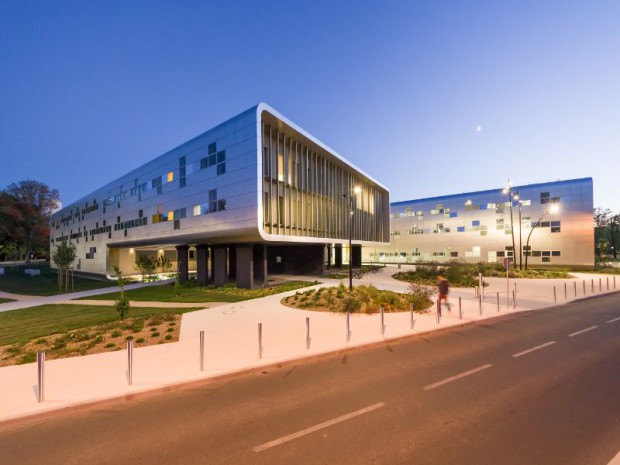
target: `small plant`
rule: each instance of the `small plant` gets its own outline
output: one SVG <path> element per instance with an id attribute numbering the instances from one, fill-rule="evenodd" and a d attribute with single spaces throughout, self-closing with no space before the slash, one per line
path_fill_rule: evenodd
<path id="1" fill-rule="evenodd" d="M 48 341 L 44 338 L 40 338 L 35 341 L 35 343 L 39 345 L 44 344 L 48 343 L 46 342 Z"/>
<path id="2" fill-rule="evenodd" d="M 37 359 L 37 354 L 33 352 L 29 352 L 25 354 L 24 354 L 17 363 L 18 364 L 34 363 Z"/>
<path id="3" fill-rule="evenodd" d="M 145 342 L 145 339 L 143 338 L 139 338 L 134 342 L 138 343 L 142 343 Z"/>
<path id="4" fill-rule="evenodd" d="M 107 348 L 111 348 L 116 346 L 116 344 L 111 342 L 107 344 L 103 347 Z"/>
<path id="5" fill-rule="evenodd" d="M 166 340 L 170 340 L 172 339 L 172 335 L 168 334 L 170 335 L 166 335 L 165 338 Z"/>
<path id="6" fill-rule="evenodd" d="M 116 330 L 111 333 L 111 337 L 116 338 L 120 337 L 122 333 L 121 332 L 121 331 Z"/>
<path id="7" fill-rule="evenodd" d="M 130 308 L 130 303 L 124 292 L 124 280 L 121 271 L 119 267 L 115 265 L 114 270 L 117 276 L 117 281 L 120 292 L 119 299 L 114 302 L 114 306 L 116 310 L 119 314 L 121 320 L 124 320 L 129 312 Z"/>
<path id="8" fill-rule="evenodd" d="M 176 326 L 176 322 L 173 321 L 169 323 L 169 326 Z"/>
<path id="9" fill-rule="evenodd" d="M 157 332 L 154 332 L 150 335 L 153 337 L 157 337 L 161 334 L 160 333 L 156 331 Z"/>
<path id="10" fill-rule="evenodd" d="M 158 328 L 156 327 L 152 327 L 151 326 L 150 331 L 153 332 L 157 331 Z"/>
<path id="11" fill-rule="evenodd" d="M 170 332 L 174 332 L 174 328 L 169 328 L 168 327 L 167 332 L 172 333 Z"/>
<path id="12" fill-rule="evenodd" d="M 133 338 L 135 337 L 131 335 L 127 335 L 129 336 L 126 336 L 125 340 L 128 341 L 135 339 Z"/>

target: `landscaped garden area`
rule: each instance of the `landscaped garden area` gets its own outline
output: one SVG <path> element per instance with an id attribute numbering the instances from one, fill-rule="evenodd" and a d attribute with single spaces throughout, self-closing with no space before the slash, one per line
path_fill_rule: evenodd
<path id="1" fill-rule="evenodd" d="M 41 263 L 34 264 L 4 267 L 4 275 L 0 275 L 0 291 L 23 295 L 46 296 L 56 295 L 64 293 L 64 289 L 61 291 L 58 284 L 58 274 L 55 269 L 51 269 L 49 264 Z M 97 289 L 114 286 L 116 282 L 105 279 L 94 279 L 82 277 L 75 275 L 73 279 L 73 286 L 69 285 L 69 292 L 75 292 L 93 289 Z M 31 276 L 25 273 L 25 269 L 34 269 L 40 271 L 40 275 Z"/>
<path id="2" fill-rule="evenodd" d="M 125 290 L 125 295 L 129 300 L 138 301 L 150 301 L 184 303 L 229 302 L 235 302 L 263 297 L 319 284 L 317 281 L 291 281 L 270 287 L 255 289 L 246 289 L 238 288 L 233 284 L 226 285 L 221 287 L 209 286 L 202 287 L 197 285 L 194 280 L 181 285 L 177 296 L 177 289 L 174 284 L 165 284 L 130 290 Z M 118 300 L 120 292 L 116 292 L 83 298 L 90 300 Z"/>
<path id="3" fill-rule="evenodd" d="M 404 294 L 386 290 L 380 290 L 371 285 L 356 286 L 350 294 L 348 290 L 342 283 L 337 287 L 328 287 L 298 292 L 291 296 L 282 299 L 282 303 L 287 306 L 300 309 L 318 311 L 362 313 L 370 314 L 379 312 L 382 307 L 385 312 L 397 312 L 408 311 L 413 303 L 415 312 L 425 312 L 432 304 L 431 297 L 434 293 L 434 288 L 412 284 L 408 293 Z"/>
<path id="4" fill-rule="evenodd" d="M 193 308 L 149 308 L 131 307 L 129 319 L 119 320 L 118 315 L 113 306 L 67 305 L 47 305 L 0 313 L 0 366 L 28 363 L 36 361 L 36 351 L 46 351 L 46 358 L 51 359 L 117 350 L 125 347 L 126 341 L 134 340 L 136 347 L 178 341 L 181 313 L 197 310 Z"/>
<path id="5" fill-rule="evenodd" d="M 474 287 L 478 285 L 478 277 L 480 272 L 485 277 L 506 277 L 506 272 L 501 263 L 487 263 L 469 264 L 458 262 L 448 262 L 446 263 L 429 263 L 416 265 L 415 271 L 410 270 L 397 273 L 393 275 L 395 279 L 412 283 L 431 285 L 436 285 L 439 276 L 444 276 L 452 286 L 459 287 Z M 533 269 L 521 270 L 510 268 L 509 273 L 509 278 L 548 279 L 557 278 L 564 279 L 572 277 L 566 270 L 537 270 Z"/>

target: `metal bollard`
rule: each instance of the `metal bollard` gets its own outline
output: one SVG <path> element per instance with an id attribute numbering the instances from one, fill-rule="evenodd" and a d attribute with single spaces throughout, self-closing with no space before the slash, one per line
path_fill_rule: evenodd
<path id="1" fill-rule="evenodd" d="M 350 340 L 350 313 L 347 309 L 346 316 L 346 341 L 349 342 Z"/>
<path id="2" fill-rule="evenodd" d="M 459 303 L 459 318 L 461 319 L 463 318 L 462 307 L 462 303 L 461 298 L 460 296 L 458 301 Z"/>
<path id="3" fill-rule="evenodd" d="M 574 296 L 576 299 L 577 295 L 577 285 L 575 280 L 574 282 Z"/>
<path id="4" fill-rule="evenodd" d="M 516 294 L 514 290 L 512 291 L 513 295 L 513 309 L 516 309 Z"/>
<path id="5" fill-rule="evenodd" d="M 613 276 L 613 288 L 616 289 L 616 276 Z"/>
<path id="6" fill-rule="evenodd" d="M 200 331 L 200 371 L 204 371 L 204 346 L 205 348 L 204 341 L 204 331 Z"/>
<path id="7" fill-rule="evenodd" d="M 564 286 L 564 297 L 566 301 L 567 299 L 567 284 L 565 281 Z"/>
<path id="8" fill-rule="evenodd" d="M 584 279 L 582 283 L 583 285 L 583 293 L 585 297 L 586 294 L 586 282 Z"/>
<path id="9" fill-rule="evenodd" d="M 45 352 L 40 350 L 37 354 L 38 381 L 38 402 L 40 403 L 45 400 Z"/>
<path id="10" fill-rule="evenodd" d="M 602 292 L 602 278 L 599 278 L 599 292 Z"/>
<path id="11" fill-rule="evenodd" d="M 482 299 L 480 295 L 478 296 L 479 310 L 479 314 L 481 315 L 483 314 L 482 309 Z"/>
<path id="12" fill-rule="evenodd" d="M 306 317 L 306 349 L 309 350 L 310 346 L 310 318 L 308 317 Z"/>
<path id="13" fill-rule="evenodd" d="M 131 386 L 133 383 L 133 341 L 129 340 L 131 341 L 127 341 L 128 363 L 128 384 Z"/>
<path id="14" fill-rule="evenodd" d="M 497 301 L 497 312 L 501 311 L 500 310 L 500 299 L 499 292 L 496 293 Z"/>
<path id="15" fill-rule="evenodd" d="M 414 318 L 414 304 L 412 303 L 410 303 L 410 318 L 411 330 L 415 329 L 414 328 L 415 321 Z"/>
<path id="16" fill-rule="evenodd" d="M 591 292 L 594 293 L 594 281 L 595 280 L 591 279 Z"/>
<path id="17" fill-rule="evenodd" d="M 556 287 L 554 285 L 553 290 L 553 300 L 555 304 L 557 301 L 556 291 Z"/>
<path id="18" fill-rule="evenodd" d="M 606 290 L 609 290 L 610 289 L 609 284 L 609 277 L 606 277 Z"/>
<path id="19" fill-rule="evenodd" d="M 385 308 L 381 307 L 381 335 L 383 336 L 385 332 L 384 315 L 384 309 Z"/>
<path id="20" fill-rule="evenodd" d="M 261 359 L 262 359 L 263 350 L 262 337 L 262 323 L 258 323 L 258 358 Z"/>

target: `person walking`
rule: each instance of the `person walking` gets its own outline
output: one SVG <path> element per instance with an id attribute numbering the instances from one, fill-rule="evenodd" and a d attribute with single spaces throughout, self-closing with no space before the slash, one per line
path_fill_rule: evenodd
<path id="1" fill-rule="evenodd" d="M 445 277 L 439 275 L 438 280 L 438 292 L 439 312 L 441 309 L 442 301 L 446 301 L 445 302 L 449 311 L 451 311 L 450 305 L 448 300 L 449 284 Z"/>

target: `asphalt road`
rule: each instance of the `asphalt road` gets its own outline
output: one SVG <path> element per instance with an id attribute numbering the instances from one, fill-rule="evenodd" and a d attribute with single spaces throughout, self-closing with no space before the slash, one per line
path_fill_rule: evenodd
<path id="1" fill-rule="evenodd" d="M 123 402 L 95 410 L 68 415 L 0 432 L 0 464 L 37 464 L 408 464 L 607 465 L 620 450 L 620 293 L 551 309 L 509 316 L 471 326 L 413 338 L 371 349 L 358 350 L 336 357 L 217 382 L 145 400 Z"/>

